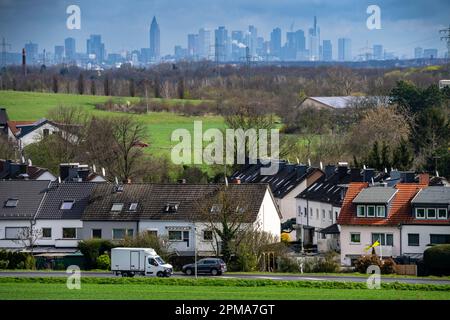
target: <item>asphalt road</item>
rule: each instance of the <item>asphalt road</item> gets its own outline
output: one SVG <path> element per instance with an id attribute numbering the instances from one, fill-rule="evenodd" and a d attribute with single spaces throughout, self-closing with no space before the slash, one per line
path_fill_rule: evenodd
<path id="1" fill-rule="evenodd" d="M 265 279 L 291 281 L 331 281 L 354 282 L 364 282 L 368 279 L 366 277 L 344 276 L 338 276 L 334 275 L 326 276 L 322 275 L 318 276 L 304 275 L 306 276 L 292 275 L 272 275 L 266 274 L 262 275 L 238 274 L 232 273 L 234 274 L 226 274 L 221 276 L 217 276 L 217 278 L 233 279 Z M 63 277 L 67 276 L 67 273 L 63 271 L 39 272 L 28 272 L 0 271 L 0 277 Z M 387 276 L 381 276 L 381 282 L 395 282 L 415 284 L 443 284 L 450 285 L 450 280 L 429 279 L 423 278 L 395 278 Z M 87 277 L 116 277 L 115 275 L 109 272 L 82 272 L 82 276 Z M 188 278 L 188 276 L 178 272 L 173 275 L 173 277 Z M 202 275 L 201 277 L 212 277 Z"/>

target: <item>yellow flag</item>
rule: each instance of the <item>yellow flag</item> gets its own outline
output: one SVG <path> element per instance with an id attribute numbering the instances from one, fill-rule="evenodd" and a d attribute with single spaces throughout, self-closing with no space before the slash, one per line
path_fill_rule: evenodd
<path id="1" fill-rule="evenodd" d="M 366 251 L 367 251 L 372 248 L 376 247 L 380 245 L 380 243 L 378 240 L 376 241 L 371 245 L 366 247 L 365 250 Z"/>

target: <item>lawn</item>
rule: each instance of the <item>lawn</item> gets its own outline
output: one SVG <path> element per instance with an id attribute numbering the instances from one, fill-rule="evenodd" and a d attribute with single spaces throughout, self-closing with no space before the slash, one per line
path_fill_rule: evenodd
<path id="1" fill-rule="evenodd" d="M 79 106 L 98 116 L 110 115 L 114 113 L 103 111 L 95 110 L 95 104 L 104 102 L 110 99 L 119 99 L 122 101 L 139 101 L 138 97 L 121 97 L 117 98 L 101 96 L 62 94 L 31 92 L 5 91 L 0 91 L 0 107 L 6 107 L 10 120 L 36 120 L 47 116 L 49 110 L 58 106 Z M 223 129 L 225 125 L 222 117 L 218 116 L 213 116 L 193 117 L 164 112 L 151 112 L 144 115 L 133 115 L 147 125 L 148 131 L 148 141 L 150 146 L 147 150 L 151 153 L 161 155 L 169 155 L 171 147 L 177 143 L 171 143 L 171 137 L 172 131 L 179 128 L 183 128 L 193 132 L 194 121 L 203 121 L 203 131 L 212 128 L 216 128 Z M 189 102 L 194 104 L 202 102 L 199 100 L 165 99 L 164 101 L 168 103 L 182 103 Z M 164 99 L 153 99 L 162 101 Z"/>
<path id="2" fill-rule="evenodd" d="M 450 293 L 443 291 L 423 291 L 383 289 L 379 290 L 359 289 L 332 289 L 310 288 L 296 288 L 271 286 L 263 287 L 245 287 L 225 286 L 221 287 L 205 286 L 198 286 L 138 284 L 82 284 L 80 290 L 68 290 L 65 284 L 51 283 L 1 283 L 0 288 L 0 300 L 33 299 L 45 300 L 62 299 L 78 299 L 97 300 L 112 299 L 169 300 L 226 299 L 255 300 L 276 300 L 280 299 L 303 300 L 307 299 L 318 300 L 363 300 L 382 299 L 393 300 L 450 299 Z"/>

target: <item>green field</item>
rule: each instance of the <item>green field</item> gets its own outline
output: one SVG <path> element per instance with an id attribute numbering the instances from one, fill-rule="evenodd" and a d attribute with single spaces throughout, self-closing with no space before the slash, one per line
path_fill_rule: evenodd
<path id="1" fill-rule="evenodd" d="M 0 107 L 6 107 L 10 120 L 36 120 L 47 116 L 49 110 L 58 106 L 79 106 L 84 108 L 91 113 L 99 116 L 110 115 L 114 113 L 103 111 L 95 110 L 95 104 L 103 103 L 113 97 L 99 96 L 29 92 L 7 91 L 0 91 Z M 162 155 L 166 155 L 170 152 L 170 148 L 175 144 L 171 142 L 171 135 L 173 130 L 180 128 L 184 128 L 192 132 L 194 121 L 203 121 L 203 129 L 206 130 L 210 128 L 224 128 L 224 122 L 222 117 L 218 116 L 213 116 L 193 117 L 164 112 L 153 112 L 143 115 L 133 115 L 147 125 L 150 147 L 147 152 Z M 172 103 L 182 103 L 189 102 L 195 104 L 202 100 L 158 99 L 152 99 Z M 140 98 L 123 97 L 118 98 L 112 98 L 124 101 L 138 101 Z"/>
<path id="2" fill-rule="evenodd" d="M 282 299 L 303 300 L 307 299 L 318 300 L 364 300 L 383 299 L 392 300 L 441 299 L 450 300 L 450 293 L 443 291 L 415 291 L 380 289 L 382 290 L 354 289 L 332 289 L 310 288 L 297 288 L 270 286 L 264 287 L 247 287 L 225 286 L 221 287 L 205 286 L 185 286 L 141 284 L 82 284 L 80 290 L 68 290 L 65 284 L 43 283 L 1 283 L 0 288 L 0 300 L 33 299 L 43 300 L 62 299 L 84 299 L 91 300 L 118 299 L 122 300 L 129 299 L 161 300 L 218 299 L 267 300 L 271 299 L 275 300 Z"/>

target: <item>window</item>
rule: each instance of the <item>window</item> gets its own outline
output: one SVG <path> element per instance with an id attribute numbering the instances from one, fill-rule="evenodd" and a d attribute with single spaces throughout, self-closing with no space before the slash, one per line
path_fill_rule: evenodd
<path id="1" fill-rule="evenodd" d="M 148 230 L 146 231 L 148 235 L 155 237 L 159 236 L 158 235 L 158 231 L 156 230 Z"/>
<path id="2" fill-rule="evenodd" d="M 436 209 L 434 208 L 428 208 L 427 211 L 427 219 L 436 219 Z"/>
<path id="3" fill-rule="evenodd" d="M 213 204 L 210 210 L 210 213 L 216 214 L 220 213 L 221 207 L 220 209 L 220 205 L 216 204 Z"/>
<path id="4" fill-rule="evenodd" d="M 50 228 L 42 228 L 42 238 L 46 238 L 48 239 L 52 237 L 52 229 Z"/>
<path id="5" fill-rule="evenodd" d="M 212 241 L 213 239 L 213 234 L 211 230 L 205 230 L 203 233 L 203 240 L 208 241 Z"/>
<path id="6" fill-rule="evenodd" d="M 43 129 L 43 136 L 45 137 L 49 136 L 49 129 Z"/>
<path id="7" fill-rule="evenodd" d="M 167 204 L 166 205 L 164 211 L 166 212 L 173 213 L 177 212 L 178 208 L 178 204 L 176 203 L 169 203 Z"/>
<path id="8" fill-rule="evenodd" d="M 63 239 L 76 239 L 76 228 L 63 228 L 62 232 L 63 236 Z"/>
<path id="9" fill-rule="evenodd" d="M 237 206 L 235 211 L 237 212 L 235 213 L 244 214 L 245 212 L 245 208 L 240 206 Z"/>
<path id="10" fill-rule="evenodd" d="M 450 244 L 450 234 L 431 234 L 430 237 L 430 243 L 433 244 Z"/>
<path id="11" fill-rule="evenodd" d="M 136 211 L 138 206 L 138 203 L 131 203 L 129 207 L 129 211 Z"/>
<path id="12" fill-rule="evenodd" d="M 357 208 L 357 217 L 365 217 L 365 206 L 361 205 L 358 205 Z"/>
<path id="13" fill-rule="evenodd" d="M 419 234 L 408 234 L 408 246 L 419 246 Z"/>
<path id="14" fill-rule="evenodd" d="M 376 209 L 377 217 L 385 217 L 385 206 L 377 206 Z"/>
<path id="15" fill-rule="evenodd" d="M 350 239 L 351 243 L 360 243 L 360 233 L 350 233 Z"/>
<path id="16" fill-rule="evenodd" d="M 113 240 L 122 240 L 126 238 L 124 237 L 132 237 L 133 235 L 133 229 L 113 229 Z"/>
<path id="17" fill-rule="evenodd" d="M 438 219 L 447 219 L 447 209 L 443 208 L 439 208 L 438 211 Z"/>
<path id="18" fill-rule="evenodd" d="M 112 206 L 111 211 L 113 211 L 117 212 L 122 211 L 123 207 L 123 203 L 114 203 Z"/>
<path id="19" fill-rule="evenodd" d="M 310 208 L 310 216 L 312 219 L 313 215 L 313 210 L 314 209 Z"/>
<path id="20" fill-rule="evenodd" d="M 332 212 L 333 211 L 329 210 L 329 220 L 332 221 L 333 221 L 333 217 Z"/>
<path id="21" fill-rule="evenodd" d="M 25 232 L 26 234 L 26 231 L 27 227 L 6 227 L 5 230 L 5 238 L 8 239 L 13 240 L 20 239 Z"/>
<path id="22" fill-rule="evenodd" d="M 71 210 L 73 206 L 74 202 L 74 200 L 64 200 L 61 205 L 60 208 L 62 210 Z"/>
<path id="23" fill-rule="evenodd" d="M 367 206 L 367 217 L 375 217 L 375 206 Z"/>
<path id="24" fill-rule="evenodd" d="M 182 231 L 172 230 L 171 229 L 168 233 L 170 242 L 171 241 L 182 241 Z"/>
<path id="25" fill-rule="evenodd" d="M 374 243 L 376 241 L 380 241 L 381 245 L 393 246 L 393 234 L 377 233 L 373 233 L 372 236 L 372 243 Z"/>
<path id="26" fill-rule="evenodd" d="M 304 217 L 307 217 L 307 209 L 308 208 L 304 207 Z"/>
<path id="27" fill-rule="evenodd" d="M 325 209 L 322 209 L 322 219 L 325 220 L 326 214 Z"/>
<path id="28" fill-rule="evenodd" d="M 12 208 L 17 207 L 18 203 L 18 199 L 15 199 L 11 198 L 6 201 L 4 206 L 7 208 Z"/>
<path id="29" fill-rule="evenodd" d="M 425 219 L 425 209 L 423 208 L 416 208 L 415 210 L 417 220 L 418 219 Z"/>
<path id="30" fill-rule="evenodd" d="M 316 219 L 319 220 L 319 209 L 316 209 Z"/>
<path id="31" fill-rule="evenodd" d="M 92 238 L 97 239 L 101 239 L 102 237 L 102 229 L 92 229 Z"/>

